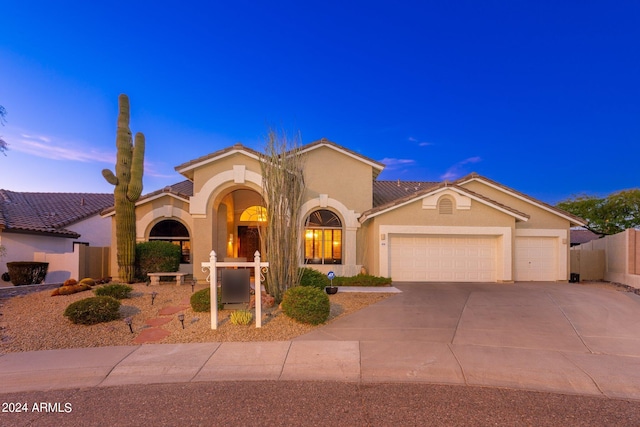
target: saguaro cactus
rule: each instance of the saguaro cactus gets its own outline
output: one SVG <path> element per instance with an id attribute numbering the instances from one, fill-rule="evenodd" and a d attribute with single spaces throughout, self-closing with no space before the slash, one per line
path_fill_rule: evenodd
<path id="1" fill-rule="evenodd" d="M 142 192 L 142 183 L 145 143 L 144 135 L 138 131 L 135 136 L 135 146 L 132 141 L 132 135 L 129 127 L 130 113 L 128 95 L 122 94 L 119 97 L 119 112 L 117 122 L 117 133 L 116 137 L 117 159 L 115 170 L 115 175 L 108 169 L 104 169 L 102 173 L 106 180 L 115 187 L 114 192 L 117 247 L 117 258 L 120 280 L 130 282 L 134 281 L 136 232 L 135 204 Z"/>

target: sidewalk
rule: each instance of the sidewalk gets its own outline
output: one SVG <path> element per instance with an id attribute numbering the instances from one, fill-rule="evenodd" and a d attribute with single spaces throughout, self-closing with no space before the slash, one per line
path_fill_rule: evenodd
<path id="1" fill-rule="evenodd" d="M 490 284 L 438 289 L 431 286 L 426 293 L 418 287 L 402 286 L 403 293 L 291 341 L 166 344 L 55 350 L 0 355 L 0 393 L 138 384 L 220 381 L 334 381 L 356 383 L 420 383 L 473 385 L 640 400 L 640 338 L 637 327 L 640 316 L 640 297 L 617 292 L 590 291 L 565 285 L 549 285 L 539 290 L 530 285 L 521 287 Z M 628 322 L 613 334 L 606 322 Z"/>

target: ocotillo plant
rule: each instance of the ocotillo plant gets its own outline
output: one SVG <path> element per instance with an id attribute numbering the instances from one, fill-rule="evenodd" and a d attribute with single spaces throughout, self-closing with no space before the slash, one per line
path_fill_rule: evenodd
<path id="1" fill-rule="evenodd" d="M 136 219 L 135 214 L 135 203 L 141 194 L 142 189 L 143 164 L 145 145 L 145 139 L 143 134 L 139 132 L 135 134 L 135 146 L 132 142 L 132 136 L 129 126 L 130 115 L 129 110 L 129 100 L 126 94 L 120 94 L 119 99 L 119 112 L 117 122 L 117 133 L 116 137 L 117 161 L 115 168 L 115 176 L 109 169 L 104 169 L 102 173 L 106 180 L 115 187 L 114 192 L 117 247 L 117 258 L 120 280 L 133 283 L 135 270 Z"/>

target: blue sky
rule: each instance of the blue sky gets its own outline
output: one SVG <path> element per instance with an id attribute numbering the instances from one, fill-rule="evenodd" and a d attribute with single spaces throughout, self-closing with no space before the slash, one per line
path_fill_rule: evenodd
<path id="1" fill-rule="evenodd" d="M 613 191 L 640 186 L 640 1 L 465 1 L 381 2 L 375 1 L 273 2 L 94 2 L 22 0 L 1 4 L 3 35 L 0 41 L 0 103 L 9 113 L 0 133 L 10 146 L 6 156 L 0 156 L 0 188 L 16 191 L 112 192 L 99 171 L 115 164 L 115 129 L 118 93 L 127 93 L 131 99 L 131 132 L 143 132 L 147 140 L 144 192 L 150 192 L 184 179 L 174 171 L 174 166 L 238 142 L 261 151 L 269 126 L 301 134 L 304 144 L 324 137 L 387 165 L 379 179 L 437 181 L 457 178 L 474 171 L 551 204 L 580 193 L 605 195 Z"/>

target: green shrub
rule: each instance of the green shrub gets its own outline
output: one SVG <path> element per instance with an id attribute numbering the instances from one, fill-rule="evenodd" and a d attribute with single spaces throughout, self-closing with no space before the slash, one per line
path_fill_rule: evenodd
<path id="1" fill-rule="evenodd" d="M 299 322 L 315 325 L 325 322 L 328 318 L 330 313 L 330 303 L 328 295 L 323 291 L 317 288 L 308 286 L 298 286 L 289 289 L 284 295 L 282 303 L 282 310 L 288 316 Z"/>
<path id="2" fill-rule="evenodd" d="M 132 292 L 133 288 L 130 286 L 122 284 L 109 284 L 95 289 L 95 294 L 98 296 L 108 296 L 112 297 L 116 299 L 123 299 L 130 298 L 130 293 Z"/>
<path id="3" fill-rule="evenodd" d="M 359 274 L 359 275 L 348 277 L 336 277 L 333 281 L 334 286 L 386 286 L 391 284 L 392 282 L 391 278 L 368 275 Z"/>
<path id="4" fill-rule="evenodd" d="M 70 319 L 73 323 L 78 324 L 91 325 L 99 323 L 112 321 L 120 318 L 119 310 L 121 302 L 109 296 L 97 296 L 77 301 L 69 305 L 64 312 L 64 316 Z"/>
<path id="5" fill-rule="evenodd" d="M 21 261 L 17 262 L 9 262 L 6 264 L 9 271 L 8 271 L 11 282 L 16 286 L 35 284 L 39 284 L 44 281 L 48 270 L 49 263 L 45 262 L 36 262 Z"/>
<path id="6" fill-rule="evenodd" d="M 253 315 L 251 311 L 245 310 L 237 310 L 232 312 L 230 316 L 230 322 L 235 325 L 246 325 L 250 324 L 253 319 Z"/>
<path id="7" fill-rule="evenodd" d="M 136 277 L 142 280 L 146 280 L 148 273 L 161 272 L 175 272 L 179 270 L 180 262 L 182 256 L 180 246 L 174 244 L 166 241 L 150 241 L 136 244 Z"/>
<path id="8" fill-rule="evenodd" d="M 192 294 L 190 301 L 191 306 L 194 312 L 211 312 L 211 303 L 210 288 L 206 288 Z M 224 306 L 221 301 L 221 293 L 219 289 L 217 293 L 218 306 L 218 310 L 223 310 Z"/>
<path id="9" fill-rule="evenodd" d="M 325 287 L 330 285 L 330 281 L 326 275 L 318 271 L 311 268 L 301 268 L 301 273 L 300 286 L 308 286 L 317 288 L 323 291 Z"/>

